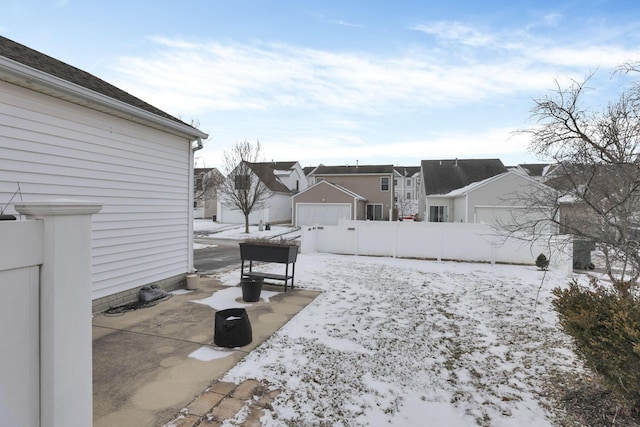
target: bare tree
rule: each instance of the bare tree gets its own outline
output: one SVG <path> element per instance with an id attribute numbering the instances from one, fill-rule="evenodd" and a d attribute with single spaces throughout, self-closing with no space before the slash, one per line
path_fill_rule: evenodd
<path id="1" fill-rule="evenodd" d="M 217 168 L 194 168 L 194 200 L 199 206 L 204 204 L 208 201 L 215 199 L 219 188 L 224 180 L 224 177 Z"/>
<path id="2" fill-rule="evenodd" d="M 622 90 L 617 100 L 610 101 L 602 110 L 590 109 L 584 105 L 584 95 L 592 74 L 583 82 L 573 81 L 564 88 L 556 81 L 556 88 L 551 95 L 536 100 L 531 114 L 537 121 L 537 126 L 523 131 L 531 136 L 530 150 L 542 158 L 554 160 L 553 169 L 545 182 L 554 191 L 539 192 L 529 200 L 530 207 L 545 208 L 540 212 L 547 212 L 547 220 L 557 225 L 561 233 L 571 234 L 580 242 L 590 242 L 603 252 L 607 272 L 612 281 L 636 281 L 640 273 L 640 261 L 638 243 L 640 227 L 640 120 L 640 91 L 637 85 Z M 630 64 L 620 69 L 626 72 L 638 71 L 638 64 Z"/>
<path id="3" fill-rule="evenodd" d="M 236 210 L 240 210 L 245 218 L 245 233 L 249 233 L 249 216 L 253 210 L 262 208 L 270 195 L 270 191 L 254 172 L 252 166 L 260 160 L 261 150 L 259 141 L 254 145 L 245 141 L 236 143 L 230 151 L 224 153 L 223 168 L 225 177 L 218 190 L 222 203 Z"/>

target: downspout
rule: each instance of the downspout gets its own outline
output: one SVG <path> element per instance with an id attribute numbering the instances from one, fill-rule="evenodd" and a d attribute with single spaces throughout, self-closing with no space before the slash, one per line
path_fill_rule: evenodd
<path id="1" fill-rule="evenodd" d="M 356 221 L 358 220 L 357 213 L 358 200 L 355 196 L 353 199 L 353 220 Z"/>
<path id="2" fill-rule="evenodd" d="M 390 194 L 389 215 L 389 222 L 392 222 L 393 220 L 394 201 L 394 198 L 395 188 L 393 184 L 394 174 L 392 173 L 389 177 L 390 185 L 389 183 L 390 190 Z"/>
<path id="3" fill-rule="evenodd" d="M 467 193 L 465 193 L 465 222 L 469 223 L 469 194 Z M 474 221 L 472 222 L 476 223 L 475 212 L 474 213 Z"/>
<path id="4" fill-rule="evenodd" d="M 192 146 L 189 155 L 188 200 L 188 269 L 187 273 L 191 274 L 196 272 L 194 265 L 194 255 L 193 251 L 194 243 L 194 231 L 193 227 L 194 217 L 194 160 L 195 158 L 194 153 L 203 148 L 203 143 L 201 138 L 196 138 L 197 146 Z"/>

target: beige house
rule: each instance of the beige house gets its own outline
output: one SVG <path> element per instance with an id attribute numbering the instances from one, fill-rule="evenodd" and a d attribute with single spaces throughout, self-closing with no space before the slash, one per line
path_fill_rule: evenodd
<path id="1" fill-rule="evenodd" d="M 394 165 L 332 166 L 320 165 L 307 176 L 315 185 L 323 180 L 339 186 L 366 199 L 364 219 L 371 220 L 383 220 L 387 221 L 393 219 L 396 214 L 396 210 L 394 206 L 394 188 L 393 184 L 394 174 Z M 323 203 L 319 198 L 314 201 L 319 205 Z"/>
<path id="2" fill-rule="evenodd" d="M 292 201 L 294 215 L 293 220 L 293 224 L 297 226 L 320 224 L 318 225 L 337 225 L 340 220 L 364 220 L 366 211 L 367 199 L 341 186 L 325 180 L 321 180 L 304 191 L 293 196 Z"/>

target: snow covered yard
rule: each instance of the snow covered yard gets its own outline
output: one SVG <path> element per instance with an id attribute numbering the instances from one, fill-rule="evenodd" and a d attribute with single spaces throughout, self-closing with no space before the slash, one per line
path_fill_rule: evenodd
<path id="1" fill-rule="evenodd" d="M 296 286 L 324 291 L 315 301 L 230 371 L 222 380 L 238 382 L 247 379 L 263 380 L 282 391 L 262 420 L 264 426 L 318 425 L 345 426 L 367 425 L 374 426 L 545 426 L 554 424 L 554 403 L 545 399 L 545 383 L 554 375 L 581 370 L 571 351 L 569 339 L 556 327 L 556 316 L 549 303 L 552 288 L 566 284 L 569 278 L 548 272 L 544 286 L 539 290 L 543 273 L 532 266 L 512 266 L 314 254 L 299 256 L 296 266 Z M 238 271 L 234 270 L 218 277 L 226 284 L 237 285 Z M 233 420 L 226 420 L 225 426 L 241 425 L 242 412 Z"/>

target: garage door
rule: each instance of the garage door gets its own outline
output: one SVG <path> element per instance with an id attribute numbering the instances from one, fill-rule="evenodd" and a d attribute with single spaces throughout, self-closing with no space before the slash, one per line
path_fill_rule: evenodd
<path id="1" fill-rule="evenodd" d="M 504 225 L 513 224 L 515 218 L 521 217 L 522 215 L 526 214 L 526 209 L 519 207 L 504 207 L 498 206 L 490 207 L 475 207 L 476 219 L 476 223 L 483 223 L 491 225 Z"/>
<path id="2" fill-rule="evenodd" d="M 319 224 L 317 225 L 337 225 L 339 220 L 344 219 L 351 220 L 351 204 L 332 204 L 326 203 L 316 204 L 312 203 L 310 204 L 296 204 L 296 225 L 298 226 Z"/>

